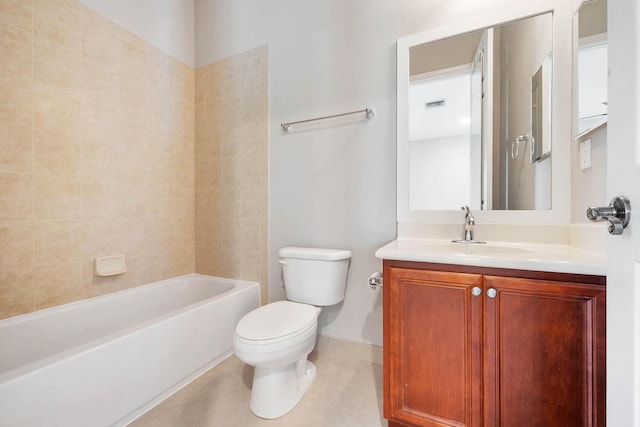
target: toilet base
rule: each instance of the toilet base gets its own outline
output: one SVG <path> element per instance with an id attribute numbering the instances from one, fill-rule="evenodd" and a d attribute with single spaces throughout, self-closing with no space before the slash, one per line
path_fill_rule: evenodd
<path id="1" fill-rule="evenodd" d="M 280 417 L 294 408 L 312 383 L 316 373 L 316 368 L 314 364 L 308 361 L 306 356 L 302 359 L 281 368 L 267 368 L 255 367 L 250 403 L 250 408 L 255 415 L 262 418 L 271 419 Z"/>

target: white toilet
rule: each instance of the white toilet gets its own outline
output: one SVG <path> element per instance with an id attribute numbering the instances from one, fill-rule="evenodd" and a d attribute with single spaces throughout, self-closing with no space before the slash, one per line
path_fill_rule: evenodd
<path id="1" fill-rule="evenodd" d="M 314 379 L 316 370 L 314 365 L 306 359 L 316 343 L 317 321 L 321 308 L 316 306 L 331 306 L 344 300 L 347 273 L 351 252 L 346 250 L 288 247 L 279 250 L 287 300 L 270 303 L 247 314 L 239 322 L 236 328 L 233 341 L 234 352 L 240 360 L 255 367 L 250 404 L 251 411 L 259 417 L 268 419 L 280 417 L 295 407 Z"/>

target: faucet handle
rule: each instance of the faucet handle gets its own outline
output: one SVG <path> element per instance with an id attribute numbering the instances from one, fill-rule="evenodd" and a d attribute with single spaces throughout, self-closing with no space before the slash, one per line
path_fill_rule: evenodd
<path id="1" fill-rule="evenodd" d="M 457 243 L 466 243 L 483 244 L 487 242 L 482 241 L 478 241 L 474 239 L 473 235 L 473 231 L 475 224 L 475 220 L 469 209 L 468 205 L 465 205 L 460 208 L 465 212 L 464 225 L 463 223 L 464 232 L 463 239 L 459 240 L 452 240 L 452 242 Z"/>
<path id="2" fill-rule="evenodd" d="M 465 211 L 465 223 L 468 225 L 473 225 L 475 224 L 475 220 L 469 209 L 468 205 L 462 206 L 461 210 Z"/>

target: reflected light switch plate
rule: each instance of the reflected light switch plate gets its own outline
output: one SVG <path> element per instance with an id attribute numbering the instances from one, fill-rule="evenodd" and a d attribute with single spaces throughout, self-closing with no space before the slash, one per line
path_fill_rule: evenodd
<path id="1" fill-rule="evenodd" d="M 580 167 L 582 170 L 590 168 L 592 164 L 591 145 L 591 139 L 587 139 L 579 144 L 580 162 Z"/>

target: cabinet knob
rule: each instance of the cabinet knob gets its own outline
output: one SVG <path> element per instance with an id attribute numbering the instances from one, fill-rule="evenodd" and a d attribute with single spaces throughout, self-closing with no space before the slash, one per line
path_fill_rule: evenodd
<path id="1" fill-rule="evenodd" d="M 490 298 L 495 298 L 497 295 L 497 291 L 493 288 L 489 288 L 487 292 L 487 296 Z"/>
<path id="2" fill-rule="evenodd" d="M 481 288 L 476 286 L 477 287 L 473 287 L 471 291 L 473 296 L 477 296 L 481 295 L 482 291 Z"/>

